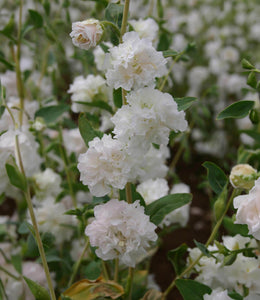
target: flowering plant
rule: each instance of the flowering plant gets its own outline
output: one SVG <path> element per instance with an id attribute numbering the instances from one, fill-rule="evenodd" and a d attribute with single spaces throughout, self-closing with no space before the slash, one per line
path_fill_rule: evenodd
<path id="1" fill-rule="evenodd" d="M 242 2 L 202 1 L 159 0 L 155 1 L 43 1 L 22 0 L 18 1 L 5 1 L 1 4 L 0 35 L 3 40 L 0 55 L 0 299 L 80 300 L 93 299 L 163 300 L 256 299 L 260 297 L 259 280 L 260 198 L 259 147 L 260 110 L 259 99 L 259 19 L 257 1 Z"/>

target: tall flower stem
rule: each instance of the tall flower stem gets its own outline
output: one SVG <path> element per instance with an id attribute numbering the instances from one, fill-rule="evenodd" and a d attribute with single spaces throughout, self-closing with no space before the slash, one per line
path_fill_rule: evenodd
<path id="1" fill-rule="evenodd" d="M 34 228 L 35 236 L 43 266 L 45 273 L 49 290 L 51 295 L 51 300 L 56 300 L 56 298 L 51 278 L 46 258 L 42 242 L 38 228 L 38 226 L 34 212 L 29 188 L 28 184 L 25 192 L 24 193 L 29 211 L 32 223 Z M 26 176 L 22 160 L 19 144 L 19 139 L 17 134 L 15 137 L 15 145 L 18 163 L 20 170 L 24 177 L 25 178 L 27 177 Z"/>
<path id="2" fill-rule="evenodd" d="M 24 101 L 25 94 L 24 92 L 24 88 L 21 71 L 20 65 L 21 45 L 21 39 L 22 19 L 22 14 L 23 4 L 23 0 L 20 0 L 19 13 L 18 29 L 17 42 L 17 47 L 15 55 L 15 68 L 16 74 L 17 88 L 20 101 L 20 107 L 19 118 L 20 126 L 22 126 L 23 121 Z"/>
<path id="3" fill-rule="evenodd" d="M 119 259 L 117 258 L 116 257 L 115 262 L 114 277 L 114 281 L 117 282 L 118 280 L 119 265 Z"/>
<path id="4" fill-rule="evenodd" d="M 237 194 L 237 190 L 234 189 L 231 195 L 224 211 L 222 215 L 214 227 L 212 232 L 205 245 L 207 247 L 212 243 L 222 223 L 223 219 L 225 216 L 229 208 L 232 203 L 234 198 Z M 176 280 L 181 278 L 190 272 L 203 256 L 202 252 L 199 257 L 190 264 L 180 275 L 176 276 L 176 277 L 169 286 L 163 294 L 162 299 L 166 299 L 167 296 L 170 292 L 175 286 L 176 284 Z"/>
<path id="5" fill-rule="evenodd" d="M 124 9 L 122 23 L 121 28 L 120 43 L 122 42 L 122 38 L 126 31 L 128 16 L 129 8 L 130 0 L 125 0 Z"/>
<path id="6" fill-rule="evenodd" d="M 127 282 L 125 290 L 125 294 L 126 298 L 124 299 L 131 300 L 133 282 L 134 272 L 134 268 L 130 267 L 129 268 Z"/>
<path id="7" fill-rule="evenodd" d="M 70 287 L 73 282 L 75 277 L 77 273 L 81 263 L 87 250 L 89 246 L 89 240 L 87 240 L 86 244 L 83 250 L 79 259 L 76 263 L 74 269 L 73 267 L 73 272 L 70 278 L 68 285 Z"/>

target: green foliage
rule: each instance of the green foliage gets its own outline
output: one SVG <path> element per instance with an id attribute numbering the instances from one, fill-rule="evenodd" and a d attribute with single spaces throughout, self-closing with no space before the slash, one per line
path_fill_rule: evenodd
<path id="1" fill-rule="evenodd" d="M 30 24 L 32 24 L 35 28 L 39 28 L 43 27 L 43 22 L 44 24 L 43 17 L 42 18 L 41 14 L 34 10 L 30 9 L 28 10 L 29 12 L 29 18 L 30 16 L 29 20 Z"/>
<path id="2" fill-rule="evenodd" d="M 150 221 L 154 223 L 155 225 L 159 225 L 167 214 L 176 209 L 190 202 L 192 198 L 192 194 L 171 194 L 161 198 L 147 205 L 145 210 L 146 214 L 150 216 Z"/>
<path id="3" fill-rule="evenodd" d="M 243 236 L 248 236 L 248 229 L 247 225 L 239 224 L 234 224 L 234 223 L 231 217 L 225 216 L 223 220 L 223 225 L 230 235 L 235 236 L 233 235 L 239 234 Z"/>
<path id="4" fill-rule="evenodd" d="M 212 189 L 216 194 L 220 194 L 226 185 L 228 181 L 226 176 L 222 169 L 215 164 L 211 162 L 204 162 L 203 165 L 207 170 L 207 175 L 209 183 Z"/>
<path id="5" fill-rule="evenodd" d="M 122 21 L 123 15 L 124 6 L 119 4 L 113 3 L 109 3 L 109 4 L 105 10 L 105 19 L 110 22 L 114 23 L 116 25 L 120 28 L 121 28 Z"/>
<path id="6" fill-rule="evenodd" d="M 91 280 L 95 280 L 101 275 L 102 269 L 102 265 L 100 260 L 96 261 L 91 261 L 84 269 L 84 274 L 87 279 Z"/>
<path id="7" fill-rule="evenodd" d="M 113 90 L 113 98 L 114 104 L 117 108 L 121 108 L 123 103 L 122 96 L 122 89 L 120 88 L 115 90 Z"/>
<path id="8" fill-rule="evenodd" d="M 167 255 L 168 258 L 172 264 L 177 275 L 180 275 L 185 268 L 186 264 L 186 262 L 184 258 L 184 256 L 187 252 L 188 247 L 186 244 L 182 244 L 177 248 L 169 251 Z"/>
<path id="9" fill-rule="evenodd" d="M 174 98 L 175 102 L 177 102 L 179 112 L 180 111 L 184 111 L 188 109 L 193 103 L 193 102 L 197 100 L 197 98 L 193 97 L 184 97 L 182 98 Z"/>
<path id="10" fill-rule="evenodd" d="M 11 184 L 16 187 L 20 189 L 24 192 L 26 192 L 27 188 L 27 183 L 26 179 L 23 174 L 22 174 L 18 168 L 19 167 L 15 165 L 6 164 L 6 171 L 9 178 Z"/>
<path id="11" fill-rule="evenodd" d="M 230 118 L 243 118 L 248 115 L 250 111 L 253 107 L 255 102 L 253 101 L 246 100 L 242 100 L 232 104 L 219 113 L 217 117 L 217 120 L 220 120 Z"/>
<path id="12" fill-rule="evenodd" d="M 242 59 L 242 67 L 245 69 L 249 69 L 250 70 L 255 68 L 248 60 L 244 59 Z"/>
<path id="13" fill-rule="evenodd" d="M 251 71 L 253 72 L 250 72 L 248 76 L 247 83 L 248 85 L 255 89 L 257 88 L 257 81 L 256 77 L 255 72 Z"/>
<path id="14" fill-rule="evenodd" d="M 194 242 L 196 246 L 202 253 L 204 255 L 208 257 L 214 257 L 210 252 L 205 245 L 195 240 L 194 241 Z"/>
<path id="15" fill-rule="evenodd" d="M 183 297 L 184 300 L 203 300 L 203 298 L 205 294 L 209 294 L 212 292 L 211 288 L 205 285 L 194 280 L 186 279 L 177 279 L 176 281 L 176 285 L 178 289 Z"/>
<path id="16" fill-rule="evenodd" d="M 49 125 L 54 124 L 58 122 L 58 118 L 60 117 L 66 112 L 70 110 L 70 106 L 65 104 L 58 104 L 60 105 L 55 105 L 43 107 L 38 110 L 35 114 L 35 118 L 38 117 L 42 117 L 47 125 Z"/>
<path id="17" fill-rule="evenodd" d="M 106 102 L 101 100 L 97 100 L 99 101 L 86 102 L 82 101 L 75 101 L 75 103 L 78 103 L 82 105 L 87 105 L 85 106 L 100 108 L 109 112 L 112 114 L 113 114 L 113 110 L 111 106 Z"/>
<path id="18" fill-rule="evenodd" d="M 36 300 L 49 300 L 51 299 L 47 290 L 43 287 L 37 283 L 33 281 L 27 277 L 23 276 L 24 279 L 32 293 L 35 297 Z"/>
<path id="19" fill-rule="evenodd" d="M 98 131 L 93 128 L 84 114 L 81 114 L 78 122 L 80 133 L 87 147 L 88 147 L 89 142 L 93 140 L 96 137 L 102 138 L 103 134 L 102 132 Z"/>

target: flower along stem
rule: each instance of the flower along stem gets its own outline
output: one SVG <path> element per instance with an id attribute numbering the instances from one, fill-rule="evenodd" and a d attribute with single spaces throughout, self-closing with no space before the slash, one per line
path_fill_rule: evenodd
<path id="1" fill-rule="evenodd" d="M 214 227 L 210 236 L 205 244 L 206 248 L 207 247 L 213 242 L 216 235 L 228 210 L 233 201 L 234 197 L 239 193 L 238 190 L 236 190 L 234 189 L 231 195 L 224 211 L 222 215 Z M 176 280 L 181 278 L 190 272 L 194 267 L 200 260 L 203 256 L 205 254 L 201 253 L 199 257 L 195 260 L 179 275 L 175 277 L 175 278 L 163 294 L 163 295 L 162 299 L 166 299 L 167 296 L 170 292 L 175 286 L 176 284 Z"/>
<path id="2" fill-rule="evenodd" d="M 45 273 L 48 285 L 52 300 L 56 300 L 56 298 L 51 278 L 46 258 L 42 242 L 38 228 L 38 226 L 36 218 L 34 212 L 29 189 L 29 188 L 28 184 L 26 190 L 24 193 L 28 207 L 32 223 L 34 228 L 35 236 L 43 266 Z M 20 168 L 21 173 L 23 174 L 24 178 L 26 178 L 21 155 L 19 144 L 19 139 L 17 134 L 15 137 L 15 146 L 18 160 L 18 164 Z"/>

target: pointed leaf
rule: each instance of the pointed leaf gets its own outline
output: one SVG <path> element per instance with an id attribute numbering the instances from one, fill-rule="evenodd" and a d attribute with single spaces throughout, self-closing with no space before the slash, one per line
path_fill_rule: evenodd
<path id="1" fill-rule="evenodd" d="M 255 68 L 248 60 L 244 59 L 242 59 L 242 67 L 245 69 L 254 69 Z"/>
<path id="2" fill-rule="evenodd" d="M 31 23 L 37 28 L 41 28 L 43 25 L 43 18 L 37 11 L 30 9 L 29 8 L 30 23 Z"/>
<path id="3" fill-rule="evenodd" d="M 225 174 L 221 168 L 220 168 L 215 164 L 211 162 L 204 162 L 203 165 L 207 170 L 208 174 L 208 180 L 211 187 L 216 194 L 220 194 L 227 183 L 227 178 Z"/>
<path id="4" fill-rule="evenodd" d="M 26 282 L 32 293 L 35 297 L 36 300 L 49 300 L 51 299 L 49 295 L 49 293 L 46 288 L 43 287 L 37 283 L 33 281 L 27 277 L 23 276 L 23 277 Z"/>
<path id="5" fill-rule="evenodd" d="M 179 53 L 177 51 L 173 50 L 165 50 L 164 52 L 163 50 L 163 55 L 165 58 L 170 57 L 176 57 Z"/>
<path id="6" fill-rule="evenodd" d="M 249 113 L 249 112 L 253 107 L 255 102 L 254 101 L 246 100 L 241 100 L 243 101 L 239 101 L 232 104 L 219 113 L 216 119 L 219 120 L 230 118 L 242 118 L 246 117 Z"/>
<path id="7" fill-rule="evenodd" d="M 47 124 L 51 124 L 57 122 L 57 119 L 64 113 L 70 110 L 70 106 L 69 105 L 61 104 L 59 105 L 47 106 L 39 109 L 35 114 L 35 118 L 38 117 L 42 117 L 46 123 Z"/>
<path id="8" fill-rule="evenodd" d="M 180 111 L 184 111 L 188 109 L 192 104 L 193 102 L 197 100 L 197 98 L 193 97 L 184 97 L 182 98 L 174 98 L 175 102 L 177 102 L 179 112 Z"/>
<path id="9" fill-rule="evenodd" d="M 211 288 L 205 285 L 194 280 L 186 279 L 177 279 L 176 281 L 176 285 L 181 294 L 182 295 L 184 300 L 203 300 L 205 294 L 209 294 L 212 292 Z"/>
<path id="10" fill-rule="evenodd" d="M 183 193 L 185 194 L 171 194 L 161 198 L 153 202 L 146 206 L 145 210 L 146 214 L 150 216 L 150 220 L 156 225 L 159 225 L 167 214 L 168 214 L 172 211 L 190 202 L 192 198 L 192 195 L 187 193 Z"/>
<path id="11" fill-rule="evenodd" d="M 9 165 L 11 164 L 6 164 L 6 171 L 9 178 L 11 184 L 25 192 L 26 192 L 27 186 L 26 178 L 23 175 L 20 171 L 17 166 Z"/>
<path id="12" fill-rule="evenodd" d="M 88 143 L 94 139 L 96 137 L 102 138 L 103 134 L 103 133 L 94 129 L 89 122 L 86 117 L 82 114 L 79 118 L 79 121 L 78 121 L 80 133 L 87 147 L 88 147 Z"/>
<path id="13" fill-rule="evenodd" d="M 196 246 L 204 255 L 208 257 L 212 257 L 213 256 L 209 251 L 204 244 L 201 243 L 196 241 L 195 239 L 194 242 Z"/>

